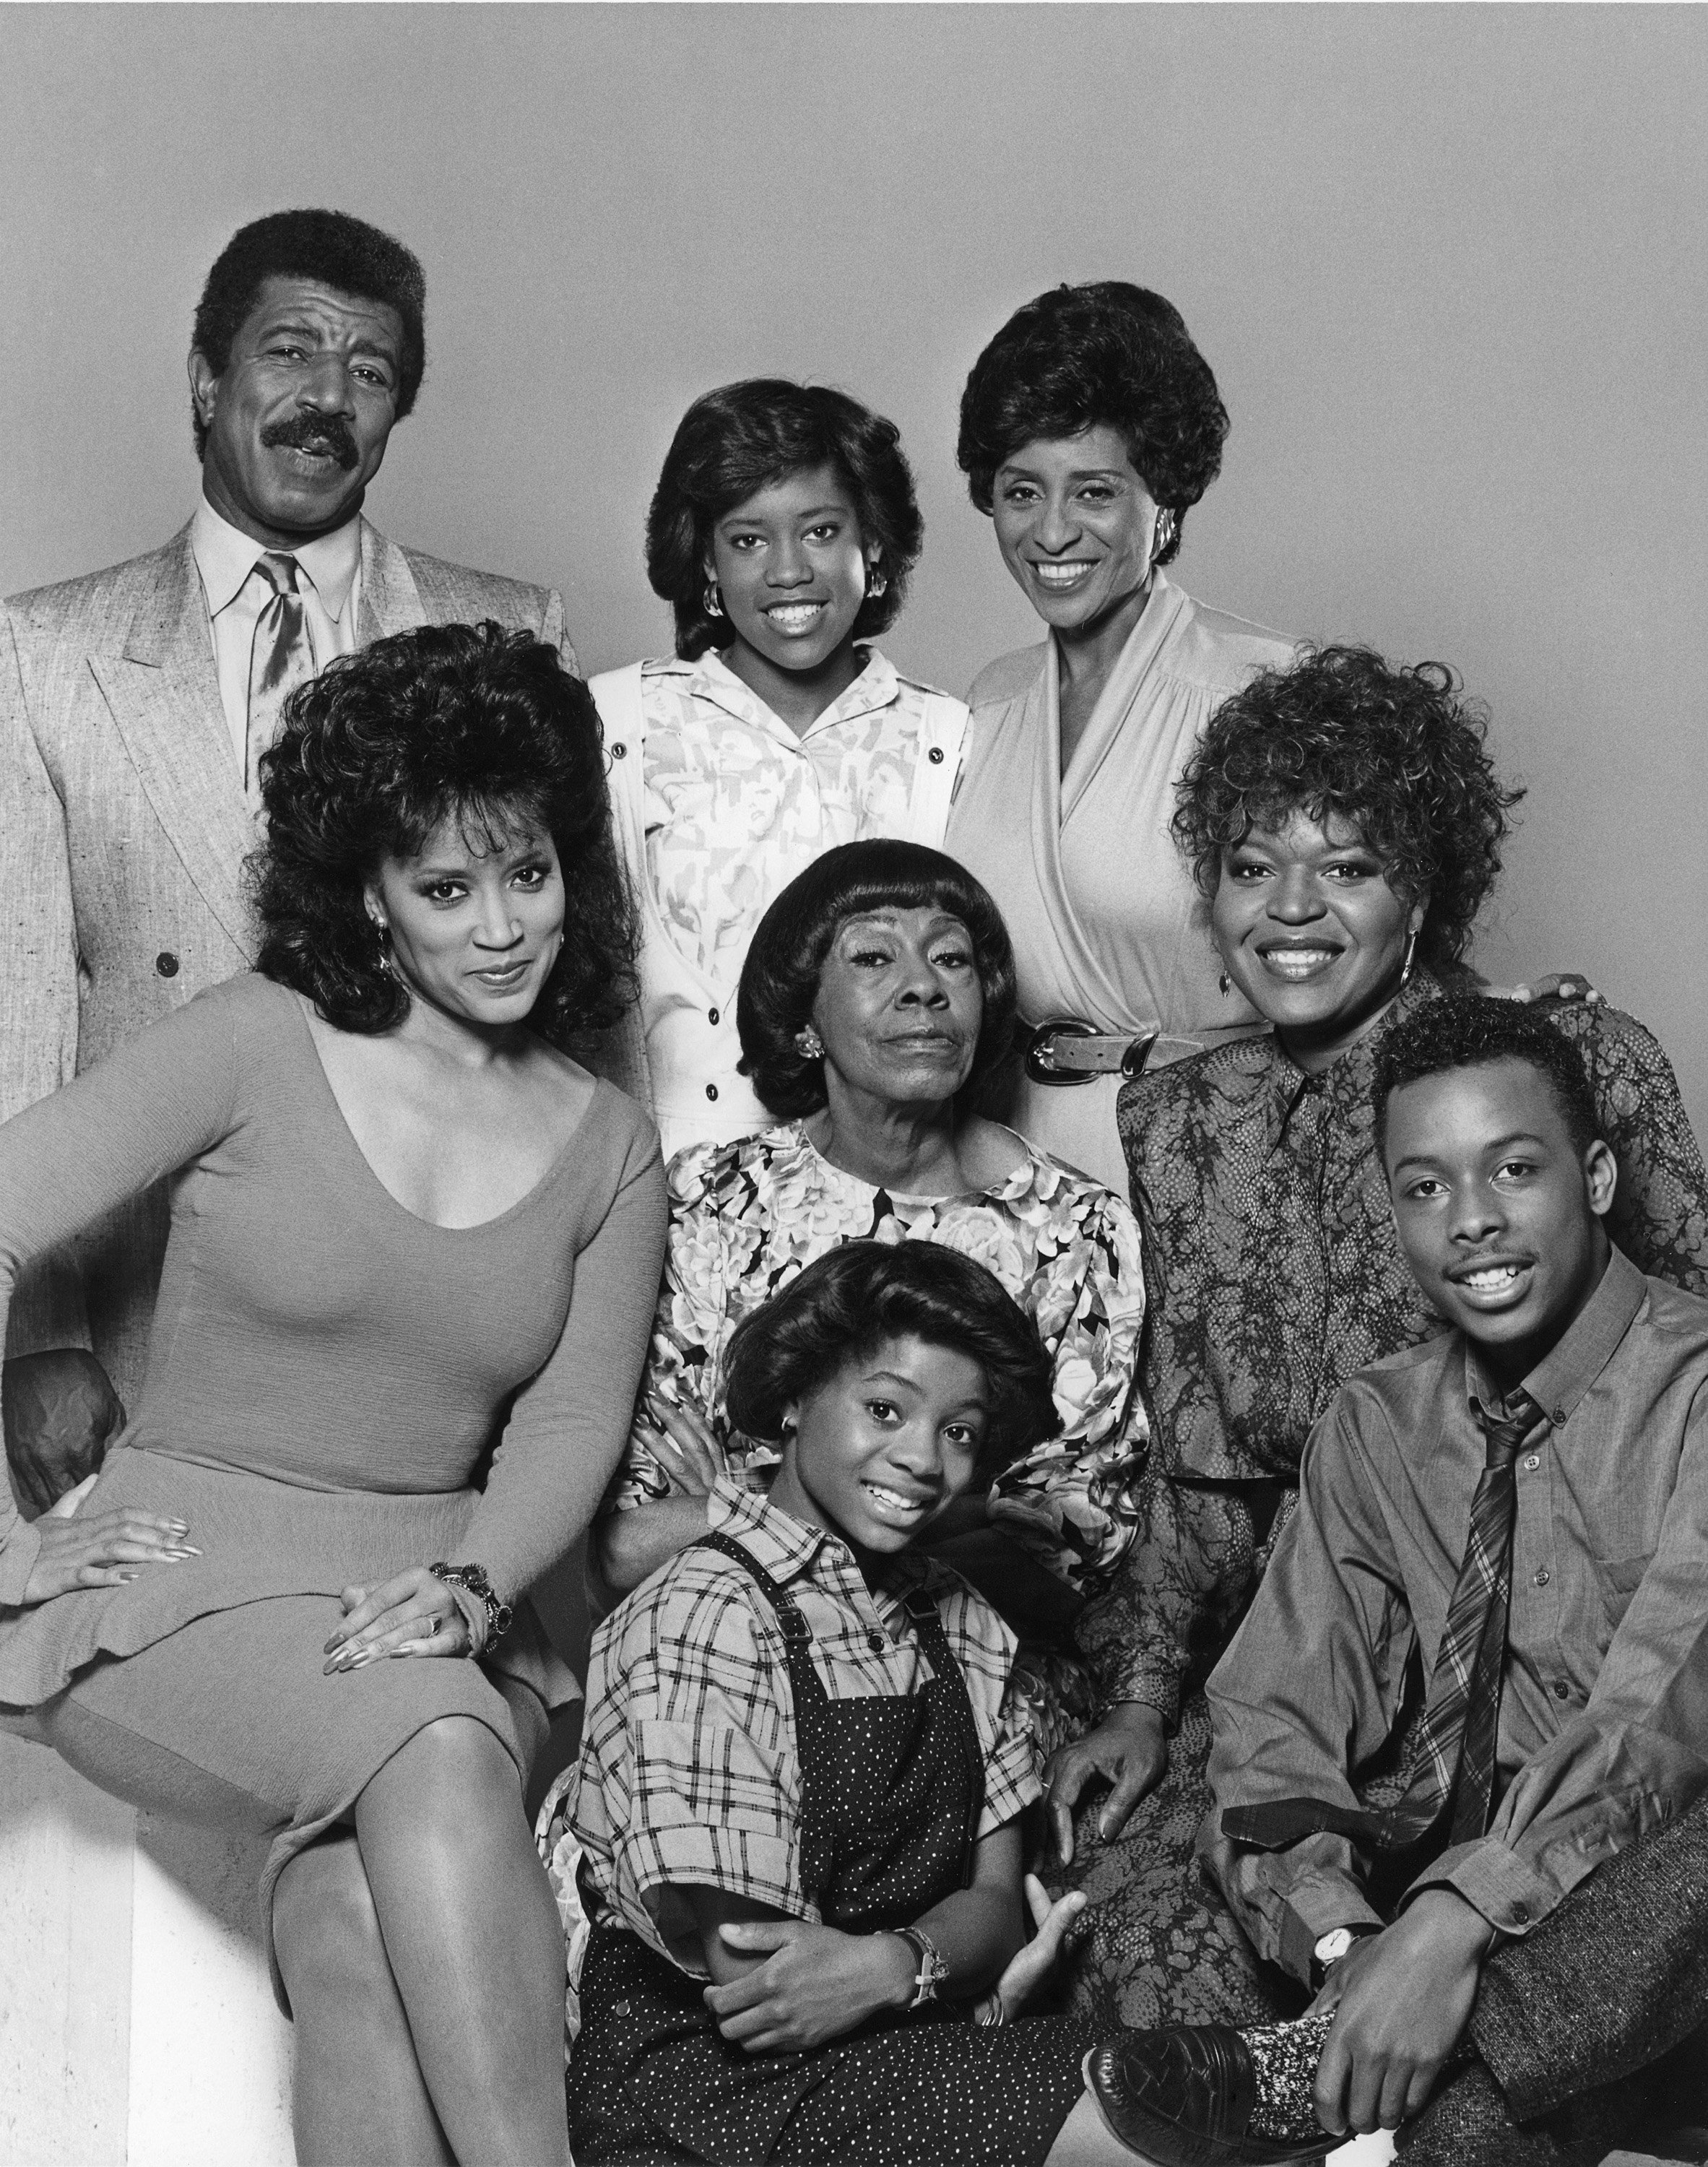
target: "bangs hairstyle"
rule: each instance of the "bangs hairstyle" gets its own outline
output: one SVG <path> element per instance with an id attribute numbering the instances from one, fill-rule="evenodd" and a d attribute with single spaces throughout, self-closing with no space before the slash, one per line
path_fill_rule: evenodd
<path id="1" fill-rule="evenodd" d="M 1003 464 L 1031 442 L 1071 438 L 1096 426 L 1108 426 L 1122 435 L 1133 467 L 1159 506 L 1176 512 L 1176 533 L 1155 561 L 1166 564 L 1177 552 L 1185 512 L 1199 501 L 1218 474 L 1229 422 L 1212 371 L 1193 343 L 1178 310 L 1160 294 L 1124 281 L 1059 286 L 1023 305 L 999 331 L 975 363 L 961 397 L 957 454 L 974 506 L 988 515 L 992 510 L 995 474 Z"/>
<path id="2" fill-rule="evenodd" d="M 987 1269 L 959 1253 L 932 1242 L 909 1240 L 893 1244 L 860 1239 L 820 1257 L 735 1329 L 727 1355 L 727 1411 L 734 1427 L 764 1442 L 780 1439 L 785 1408 L 830 1383 L 846 1366 L 870 1358 L 888 1342 L 908 1336 L 965 1354 L 983 1369 L 991 1395 L 988 1428 L 977 1465 L 986 1479 L 1063 1427 L 1053 1398 L 1051 1364 L 1033 1323 Z"/>
<path id="3" fill-rule="evenodd" d="M 274 213 L 246 225 L 235 233 L 210 269 L 193 321 L 192 344 L 217 377 L 225 373 L 233 341 L 251 310 L 267 279 L 278 277 L 312 280 L 352 298 L 390 306 L 401 318 L 403 340 L 394 419 L 403 420 L 413 408 L 425 369 L 425 275 L 420 262 L 403 243 L 362 220 L 335 209 L 303 209 Z M 204 452 L 208 432 L 193 403 L 193 427 L 198 458 Z"/>
<path id="4" fill-rule="evenodd" d="M 878 546 L 877 566 L 888 583 L 881 597 L 868 596 L 854 622 L 854 637 L 870 639 L 886 629 L 901 612 L 908 578 L 923 545 L 923 526 L 896 426 L 838 390 L 780 379 L 754 379 L 726 385 L 698 399 L 682 418 L 666 457 L 648 515 L 645 557 L 650 585 L 673 607 L 677 655 L 689 660 L 732 638 L 727 617 L 712 617 L 705 608 L 706 568 L 716 523 L 759 491 L 823 465 L 833 467 L 854 503 L 862 543 Z"/>
<path id="5" fill-rule="evenodd" d="M 1430 901 L 1418 941 L 1420 958 L 1436 971 L 1452 971 L 1464 954 L 1476 915 L 1499 876 L 1501 845 L 1512 829 L 1507 814 L 1526 793 L 1501 785 L 1486 749 L 1487 718 L 1479 706 L 1462 699 L 1453 672 L 1437 662 L 1398 669 L 1364 647 L 1305 648 L 1291 668 L 1263 671 L 1216 712 L 1180 776 L 1171 829 L 1203 894 L 1214 896 L 1224 850 L 1239 846 L 1254 828 L 1274 830 L 1298 812 L 1318 822 L 1344 821 L 1383 863 L 1389 887 L 1407 903 L 1428 892 Z"/>
<path id="6" fill-rule="evenodd" d="M 264 930 L 257 968 L 306 996 L 330 1024 L 357 1033 L 382 1032 L 403 1020 L 410 996 L 387 968 L 363 893 L 387 859 L 413 857 L 442 820 L 457 820 L 469 848 L 484 852 L 532 828 L 553 838 L 567 897 L 563 946 L 530 1022 L 551 1038 L 614 1022 L 634 993 L 635 930 L 631 898 L 611 834 L 600 719 L 587 687 L 563 670 L 553 647 L 491 623 L 420 627 L 334 662 L 290 698 L 284 730 L 261 766 L 267 840 L 249 865 L 251 896 Z"/>
<path id="7" fill-rule="evenodd" d="M 1008 1052 L 1015 1026 L 1016 991 L 1013 949 L 998 909 L 983 886 L 954 859 L 925 846 L 892 838 L 844 844 L 825 853 L 789 883 L 762 917 L 748 948 L 738 986 L 737 1021 L 743 1055 L 739 1067 L 768 1109 L 785 1120 L 812 1113 L 827 1103 L 822 1060 L 806 1060 L 793 1041 L 811 1020 L 824 963 L 840 927 L 849 919 L 883 909 L 935 908 L 960 920 L 969 935 L 983 999 L 983 1013 L 971 1067 L 959 1097 L 973 1105 Z"/>
<path id="8" fill-rule="evenodd" d="M 1536 1009 L 1520 1003 L 1476 995 L 1457 994 L 1429 1002 L 1389 1030 L 1381 1042 L 1374 1067 L 1372 1087 L 1377 1150 L 1385 1164 L 1388 1104 L 1393 1090 L 1429 1077 L 1510 1060 L 1522 1062 L 1541 1074 L 1554 1098 L 1573 1149 L 1581 1156 L 1605 1130 L 1578 1049 Z"/>

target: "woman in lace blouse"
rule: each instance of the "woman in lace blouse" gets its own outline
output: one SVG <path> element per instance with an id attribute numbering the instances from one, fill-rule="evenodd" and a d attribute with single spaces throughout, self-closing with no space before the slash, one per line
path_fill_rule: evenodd
<path id="1" fill-rule="evenodd" d="M 999 914 L 979 883 L 942 855 L 908 843 L 870 841 L 837 848 L 791 882 L 759 924 L 743 974 L 738 1017 L 747 1067 L 761 1099 L 784 1121 L 750 1138 L 691 1147 L 671 1162 L 669 1245 L 639 1416 L 600 1516 L 597 1560 L 611 1591 L 622 1593 L 705 1530 L 707 1493 L 726 1468 L 763 1487 L 777 1454 L 727 1428 L 726 1355 L 736 1325 L 817 1257 L 851 1239 L 938 1241 L 986 1264 L 1034 1322 L 1050 1358 L 1061 1434 L 1024 1455 L 949 1528 L 955 1560 L 1031 1637 L 1061 1644 L 1087 1592 L 1106 1586 L 1129 1543 L 1145 1429 L 1133 1387 L 1144 1305 L 1137 1225 L 1127 1204 L 970 1109 L 1007 1047 L 1013 1021 L 1013 957 Z M 1092 1695 L 1063 1652 L 1026 1672 L 1036 1720 L 1044 1727 L 1043 1666 L 1060 1700 L 1085 1709 Z"/>
<path id="2" fill-rule="evenodd" d="M 1080 1620 L 1079 1638 L 1114 1690 L 1095 1730 L 1055 1756 L 1050 1815 L 1070 1878 L 1092 1896 L 1074 1992 L 1082 2007 L 1135 2023 L 1241 2017 L 1271 2005 L 1240 1938 L 1188 1870 L 1192 1834 L 1208 1804 L 1203 1683 L 1244 1609 L 1279 1523 L 1293 1507 L 1303 1441 L 1345 1376 L 1444 1329 L 1399 1258 L 1374 1142 L 1370 1089 L 1376 1052 L 1392 1025 L 1468 977 L 1463 960 L 1477 914 L 1494 883 L 1515 791 L 1501 787 L 1484 746 L 1484 724 L 1439 665 L 1393 670 L 1369 651 L 1341 647 L 1261 677 L 1220 709 L 1183 775 L 1173 829 L 1207 897 L 1223 972 L 1272 1028 L 1136 1081 L 1121 1094 L 1118 1121 L 1144 1233 L 1150 1311 L 1141 1380 L 1154 1433 L 1134 1539 L 1116 1582 Z M 1666 1056 L 1643 1026 L 1596 999 L 1552 998 L 1542 1010 L 1582 1056 L 1621 1174 L 1609 1231 L 1643 1271 L 1708 1295 L 1708 1180 Z"/>

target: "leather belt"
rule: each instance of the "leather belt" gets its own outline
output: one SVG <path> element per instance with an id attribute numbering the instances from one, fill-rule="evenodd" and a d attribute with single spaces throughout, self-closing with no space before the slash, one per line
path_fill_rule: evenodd
<path id="1" fill-rule="evenodd" d="M 1130 1078 L 1141 1073 L 1161 1032 L 1158 1026 L 1134 1034 L 1105 1033 L 1080 1018 L 1055 1018 L 1037 1025 L 1025 1042 L 1024 1065 L 1027 1076 L 1038 1084 L 1063 1087 L 1086 1084 L 1102 1074 L 1118 1073 Z"/>

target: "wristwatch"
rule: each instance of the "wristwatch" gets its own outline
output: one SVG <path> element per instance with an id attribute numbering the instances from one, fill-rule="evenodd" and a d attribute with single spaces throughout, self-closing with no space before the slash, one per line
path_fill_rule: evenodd
<path id="1" fill-rule="evenodd" d="M 1313 1991 L 1320 1991 L 1330 1969 L 1347 1954 L 1356 1941 L 1378 1930 L 1368 1923 L 1335 1928 L 1319 1937 L 1314 1946 L 1310 1970 L 1310 1984 Z"/>
<path id="2" fill-rule="evenodd" d="M 892 1931 L 912 1947 L 917 1961 L 914 1996 L 908 2007 L 916 2010 L 937 1997 L 939 1986 L 949 1977 L 949 1966 L 931 1938 L 917 1927 L 902 1927 Z"/>

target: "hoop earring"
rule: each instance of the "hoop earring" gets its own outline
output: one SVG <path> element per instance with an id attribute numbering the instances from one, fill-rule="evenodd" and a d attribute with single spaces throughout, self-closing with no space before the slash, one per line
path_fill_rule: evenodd
<path id="1" fill-rule="evenodd" d="M 703 607 L 707 616 L 715 618 L 722 617 L 725 613 L 718 583 L 714 578 L 707 581 L 703 596 Z"/>
<path id="2" fill-rule="evenodd" d="M 1413 975 L 1415 953 L 1419 934 L 1415 928 L 1408 934 L 1400 978 L 1400 984 L 1402 988 L 1409 983 Z"/>
<path id="3" fill-rule="evenodd" d="M 1219 991 L 1224 997 L 1227 996 L 1231 992 L 1231 980 L 1228 971 L 1224 968 L 1219 972 Z"/>
<path id="4" fill-rule="evenodd" d="M 824 1044 L 815 1028 L 809 1024 L 796 1035 L 794 1043 L 796 1049 L 805 1060 L 812 1061 L 822 1060 L 825 1052 Z"/>

